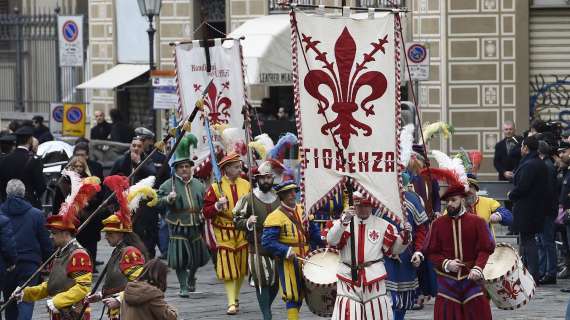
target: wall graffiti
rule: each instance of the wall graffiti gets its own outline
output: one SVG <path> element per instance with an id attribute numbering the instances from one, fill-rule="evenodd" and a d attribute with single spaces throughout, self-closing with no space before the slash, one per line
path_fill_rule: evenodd
<path id="1" fill-rule="evenodd" d="M 539 118 L 548 121 L 563 121 L 566 125 L 570 125 L 570 75 L 545 75 L 539 74 L 531 77 L 530 86 L 530 96 L 529 115 L 530 119 Z"/>

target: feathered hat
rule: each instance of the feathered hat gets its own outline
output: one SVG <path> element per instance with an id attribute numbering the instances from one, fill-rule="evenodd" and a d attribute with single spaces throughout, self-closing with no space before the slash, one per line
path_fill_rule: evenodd
<path id="1" fill-rule="evenodd" d="M 477 178 L 477 174 L 481 164 L 483 157 L 481 151 L 472 151 L 466 152 L 462 147 L 461 150 L 455 157 L 461 160 L 467 174 L 467 178 L 469 185 L 473 186 L 479 192 L 479 186 Z"/>
<path id="2" fill-rule="evenodd" d="M 454 130 L 453 126 L 447 123 L 440 121 L 441 122 L 437 122 L 430 124 L 426 124 L 423 131 L 423 135 L 425 143 L 427 144 L 436 134 L 441 133 L 445 139 L 449 138 L 450 134 L 453 134 Z"/>
<path id="3" fill-rule="evenodd" d="M 189 162 L 193 167 L 194 162 L 191 156 L 192 152 L 192 148 L 196 149 L 198 141 L 196 136 L 190 133 L 186 133 L 181 139 L 179 143 L 175 152 L 175 159 L 173 162 L 173 167 L 180 163 L 185 162 Z"/>
<path id="4" fill-rule="evenodd" d="M 117 175 L 113 175 L 105 178 L 104 183 L 108 188 L 114 192 L 116 197 L 119 208 L 114 214 L 102 221 L 104 227 L 101 231 L 124 232 L 132 232 L 132 226 L 130 210 L 129 211 L 127 196 L 127 191 L 129 187 L 129 182 L 128 177 Z"/>
<path id="5" fill-rule="evenodd" d="M 298 143 L 298 139 L 293 133 L 288 132 L 281 136 L 277 143 L 274 146 L 271 139 L 267 134 L 263 134 L 256 137 L 254 142 L 251 142 L 249 145 L 257 154 L 262 162 L 259 167 L 253 169 L 254 175 L 263 175 L 274 174 L 274 183 L 279 184 L 284 181 L 291 180 L 294 178 L 293 170 L 284 165 L 284 160 L 286 152 L 294 147 Z"/>
<path id="6" fill-rule="evenodd" d="M 155 207 L 158 203 L 158 198 L 156 190 L 152 188 L 155 182 L 155 176 L 150 176 L 141 180 L 129 188 L 127 197 L 128 205 L 129 210 L 134 213 L 138 208 L 142 199 L 147 200 L 146 206 L 151 207 Z"/>
<path id="7" fill-rule="evenodd" d="M 79 212 L 86 207 L 89 201 L 96 193 L 100 191 L 100 180 L 96 177 L 90 177 L 81 179 L 78 173 L 70 170 L 63 170 L 62 174 L 69 177 L 71 184 L 71 193 L 66 197 L 65 201 L 61 206 L 58 214 L 48 217 L 46 227 L 52 229 L 74 232 L 76 232 L 76 226 L 79 222 L 78 218 Z"/>
<path id="8" fill-rule="evenodd" d="M 441 199 L 445 200 L 450 197 L 458 195 L 462 196 L 466 196 L 467 192 L 469 189 L 467 175 L 461 159 L 457 158 L 451 158 L 441 151 L 435 150 L 431 150 L 432 154 L 438 163 L 439 168 L 426 168 L 422 169 L 422 173 L 427 173 L 429 169 L 429 174 L 439 180 L 446 181 L 448 185 L 446 192 L 442 195 Z"/>

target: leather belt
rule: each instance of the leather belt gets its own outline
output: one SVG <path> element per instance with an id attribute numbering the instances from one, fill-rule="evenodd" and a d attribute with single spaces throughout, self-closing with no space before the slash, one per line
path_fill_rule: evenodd
<path id="1" fill-rule="evenodd" d="M 385 260 L 382 258 L 380 259 L 379 259 L 367 262 L 360 264 L 358 264 L 354 267 L 358 270 L 361 270 L 374 264 L 379 262 L 383 262 Z M 342 263 L 350 268 L 352 268 L 351 264 L 345 263 L 344 262 Z"/>

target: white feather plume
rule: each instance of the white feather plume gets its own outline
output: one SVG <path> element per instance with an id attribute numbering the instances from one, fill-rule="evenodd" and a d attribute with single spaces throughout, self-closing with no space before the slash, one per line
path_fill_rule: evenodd
<path id="1" fill-rule="evenodd" d="M 436 150 L 431 150 L 432 154 L 438 163 L 439 167 L 442 168 L 449 169 L 455 172 L 461 183 L 468 189 L 468 181 L 466 171 L 460 158 L 451 158 L 443 152 Z"/>
<path id="2" fill-rule="evenodd" d="M 405 167 L 407 167 L 412 154 L 412 149 L 414 137 L 414 124 L 408 124 L 403 127 L 400 133 L 400 151 L 401 149 L 400 163 Z"/>
<path id="3" fill-rule="evenodd" d="M 136 192 L 141 189 L 147 187 L 148 187 L 152 188 L 155 182 L 155 176 L 150 176 L 148 177 L 143 179 L 138 182 L 130 187 L 128 190 L 128 194 Z M 139 206 L 140 202 L 144 196 L 142 193 L 137 195 L 128 203 L 128 207 L 131 212 L 133 212 L 137 210 Z"/>
<path id="4" fill-rule="evenodd" d="M 61 174 L 67 176 L 70 180 L 71 189 L 70 194 L 66 197 L 65 202 L 66 203 L 71 203 L 74 199 L 78 192 L 81 186 L 81 182 L 82 180 L 79 174 L 76 172 L 72 170 L 64 169 Z"/>
<path id="5" fill-rule="evenodd" d="M 237 128 L 231 127 L 227 128 L 225 128 L 222 133 L 222 140 L 225 148 L 228 153 L 235 150 L 237 145 L 241 144 L 245 145 L 244 139 L 244 135 L 243 130 Z"/>

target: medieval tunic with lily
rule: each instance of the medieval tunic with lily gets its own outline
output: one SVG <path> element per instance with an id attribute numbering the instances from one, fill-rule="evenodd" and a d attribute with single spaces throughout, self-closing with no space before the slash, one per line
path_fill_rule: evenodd
<path id="1" fill-rule="evenodd" d="M 262 192 L 259 188 L 255 188 L 251 196 L 247 195 L 241 198 L 234 209 L 234 219 L 236 228 L 246 232 L 246 237 L 249 243 L 249 257 L 248 261 L 249 271 L 257 286 L 259 279 L 262 287 L 273 285 L 275 280 L 275 273 L 274 262 L 270 254 L 263 250 L 261 243 L 261 236 L 263 232 L 263 225 L 268 215 L 279 207 L 280 203 L 279 199 L 274 192 Z M 257 236 L 261 269 L 259 277 L 256 272 L 255 262 L 255 254 L 256 250 L 255 246 L 253 225 L 248 225 L 247 220 L 253 214 L 257 215 L 257 221 L 255 225 Z"/>
<path id="2" fill-rule="evenodd" d="M 262 247 L 275 257 L 277 270 L 283 299 L 286 302 L 287 308 L 300 307 L 304 296 L 303 289 L 303 282 L 301 265 L 297 259 L 291 260 L 286 258 L 290 252 L 294 252 L 297 256 L 302 257 L 306 256 L 309 252 L 309 244 L 314 245 L 320 245 L 322 241 L 318 226 L 313 222 L 308 220 L 308 216 L 304 215 L 302 207 L 298 205 L 294 208 L 287 207 L 283 203 L 265 219 L 262 237 Z"/>
<path id="3" fill-rule="evenodd" d="M 490 255 L 493 253 L 495 245 L 487 225 L 483 219 L 474 214 L 464 210 L 455 217 L 443 216 L 434 221 L 431 228 L 425 253 L 436 269 L 438 285 L 438 293 L 435 304 L 434 313 L 434 319 L 491 319 L 489 303 L 485 296 L 480 284 L 467 278 L 472 268 L 482 273 Z M 459 259 L 466 266 L 460 268 L 458 272 L 449 272 L 448 263 L 455 259 Z"/>
<path id="4" fill-rule="evenodd" d="M 201 212 L 204 202 L 204 195 L 205 189 L 203 184 L 198 180 L 194 178 L 185 181 L 177 175 L 174 175 L 173 180 L 167 180 L 160 187 L 158 191 L 160 206 L 167 210 L 166 219 L 170 233 L 169 239 L 168 262 L 169 267 L 176 269 L 188 269 L 194 271 L 208 262 L 209 254 L 202 236 L 202 229 L 204 222 Z M 176 197 L 173 203 L 168 203 L 167 196 L 172 192 L 173 184 Z"/>
<path id="5" fill-rule="evenodd" d="M 83 301 L 90 291 L 92 282 L 92 264 L 89 256 L 86 250 L 81 247 L 77 241 L 73 238 L 56 256 L 52 264 L 51 271 L 48 280 L 36 286 L 28 287 L 23 290 L 23 301 L 36 301 L 47 297 L 51 297 L 54 305 L 58 310 L 59 314 L 51 313 L 51 319 L 56 320 L 67 319 L 66 316 L 70 316 L 76 318 L 83 306 Z M 90 319 L 90 311 L 88 307 L 82 319 L 85 320 Z"/>
<path id="6" fill-rule="evenodd" d="M 327 235 L 328 243 L 337 247 L 340 251 L 340 261 L 337 271 L 337 294 L 332 319 L 352 320 L 373 319 L 392 319 L 391 299 L 386 290 L 385 280 L 387 276 L 384 260 L 384 256 L 397 255 L 405 250 L 409 242 L 409 237 L 398 235 L 396 227 L 381 218 L 372 215 L 363 220 L 356 216 L 354 217 L 355 231 L 355 244 L 357 269 L 357 279 L 355 283 L 352 278 L 351 267 L 350 226 L 342 224 L 341 220 L 336 220 Z"/>
<path id="7" fill-rule="evenodd" d="M 219 183 L 214 183 L 208 190 L 204 199 L 204 204 L 203 213 L 206 218 L 211 220 L 211 225 L 213 229 L 214 240 L 217 251 L 216 260 L 216 275 L 219 280 L 236 280 L 241 278 L 247 274 L 247 249 L 248 243 L 245 237 L 245 232 L 237 230 L 233 221 L 233 210 L 239 199 L 249 193 L 251 187 L 249 182 L 242 178 L 238 178 L 233 182 L 229 180 L 226 176 L 222 176 L 221 189 L 223 194 L 228 200 L 226 210 L 217 211 L 215 204 L 221 196 Z"/>
<path id="8" fill-rule="evenodd" d="M 411 264 L 411 259 L 414 252 L 421 252 L 429 229 L 429 219 L 421 203 L 420 197 L 415 193 L 408 191 L 404 193 L 405 198 L 406 220 L 412 227 L 412 242 L 400 255 L 388 256 L 385 263 L 388 274 L 386 285 L 391 294 L 394 309 L 411 310 L 420 293 L 420 286 L 418 278 L 418 270 Z M 383 215 L 382 218 L 394 225 L 399 232 L 401 227 L 401 222 L 398 217 L 391 215 Z"/>

